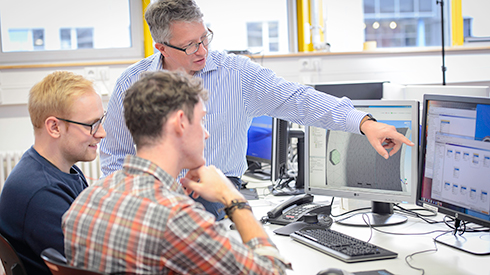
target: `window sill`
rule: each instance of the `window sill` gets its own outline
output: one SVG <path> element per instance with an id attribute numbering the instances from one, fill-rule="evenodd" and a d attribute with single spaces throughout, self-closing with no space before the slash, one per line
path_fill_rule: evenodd
<path id="1" fill-rule="evenodd" d="M 342 56 L 365 55 L 381 55 L 404 54 L 428 54 L 441 52 L 441 47 L 426 47 L 422 48 L 380 48 L 371 50 L 352 52 L 326 52 L 322 51 L 312 52 L 305 52 L 297 53 L 261 55 L 258 54 L 246 55 L 252 58 L 275 58 L 315 56 Z M 136 59 L 134 60 L 96 61 L 82 62 L 60 63 L 21 64 L 17 65 L 0 65 L 0 70 L 15 69 L 46 68 L 61 67 L 76 67 L 97 66 L 120 65 L 130 65 L 139 61 L 141 59 Z M 444 51 L 448 53 L 481 52 L 490 52 L 490 46 L 459 46 L 457 47 L 446 47 Z"/>
<path id="2" fill-rule="evenodd" d="M 372 50 L 359 51 L 353 52 L 327 52 L 323 51 L 309 52 L 304 52 L 284 54 L 268 55 L 261 55 L 257 54 L 251 55 L 247 55 L 253 58 L 282 58 L 286 57 L 323 56 L 341 56 L 364 55 L 380 55 L 403 54 L 426 54 L 437 53 L 441 52 L 442 48 L 440 47 L 429 47 L 419 48 L 414 47 L 410 48 L 380 48 Z M 482 52 L 490 52 L 490 46 L 458 46 L 456 47 L 445 47 L 445 52 L 449 53 Z"/>
<path id="3" fill-rule="evenodd" d="M 125 60 L 105 61 L 101 61 L 81 62 L 59 63 L 48 63 L 30 64 L 8 65 L 0 65 L 0 70 L 15 69 L 21 69 L 42 68 L 65 67 L 76 67 L 97 66 L 120 65 L 130 65 L 136 63 L 141 59 L 135 60 Z"/>

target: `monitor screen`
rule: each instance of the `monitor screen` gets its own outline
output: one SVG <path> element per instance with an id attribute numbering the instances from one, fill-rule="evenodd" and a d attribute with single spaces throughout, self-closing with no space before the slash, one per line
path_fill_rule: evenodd
<path id="1" fill-rule="evenodd" d="M 393 203 L 415 203 L 417 182 L 418 156 L 419 101 L 399 100 L 352 100 L 356 109 L 370 113 L 380 122 L 395 126 L 398 132 L 404 135 L 416 145 L 411 147 L 404 144 L 397 153 L 386 160 L 376 152 L 365 136 L 339 131 L 331 131 L 313 127 L 307 127 L 305 135 L 305 169 L 306 173 L 305 188 L 306 193 L 330 196 L 373 201 L 371 212 L 367 213 L 373 226 L 379 226 L 402 223 L 406 221 L 406 217 L 393 213 Z M 341 221 L 336 221 L 346 224 L 363 226 L 367 225 L 361 215 L 355 215 Z"/>
<path id="2" fill-rule="evenodd" d="M 455 224 L 457 228 L 461 221 L 472 222 L 490 228 L 490 195 L 490 98 L 441 95 L 425 95 L 422 119 L 422 132 L 420 166 L 420 181 L 417 198 L 417 204 L 429 208 L 433 208 L 456 219 Z M 490 254 L 490 234 L 484 233 L 487 240 L 483 241 L 480 233 L 467 233 L 461 234 L 448 234 L 435 240 L 475 254 Z"/>
<path id="3" fill-rule="evenodd" d="M 247 151 L 246 155 L 248 160 L 252 160 L 270 164 L 272 160 L 272 134 L 273 118 L 268 116 L 263 116 L 259 117 L 255 117 L 253 120 L 248 132 L 248 144 Z"/>

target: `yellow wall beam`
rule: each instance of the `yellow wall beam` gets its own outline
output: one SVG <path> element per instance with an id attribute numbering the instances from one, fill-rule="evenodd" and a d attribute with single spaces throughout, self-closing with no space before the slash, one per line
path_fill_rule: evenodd
<path id="1" fill-rule="evenodd" d="M 317 13 L 318 15 L 317 17 L 319 22 L 312 22 L 311 0 L 296 0 L 297 9 L 298 49 L 299 52 L 311 52 L 315 51 L 312 39 L 311 27 L 315 23 L 319 25 L 322 29 L 319 30 L 320 40 L 321 42 L 325 42 L 324 32 L 325 28 L 323 20 L 324 15 L 323 12 L 323 1 L 318 1 L 317 7 L 318 9 Z"/>
<path id="2" fill-rule="evenodd" d="M 324 20 L 324 19 L 327 15 L 323 13 L 324 11 L 324 7 L 323 9 L 324 3 L 324 1 L 319 1 L 319 5 L 318 20 L 319 20 L 318 24 L 319 24 L 321 28 L 320 33 L 320 40 L 323 42 L 328 42 L 324 40 L 326 39 L 325 38 L 326 26 Z"/>
<path id="3" fill-rule="evenodd" d="M 311 40 L 311 33 L 309 29 L 310 23 L 310 15 L 309 0 L 297 0 L 297 21 L 298 27 L 297 25 L 298 31 L 298 52 L 306 52 L 313 51 L 313 46 Z"/>
<path id="4" fill-rule="evenodd" d="M 148 5 L 150 4 L 151 0 L 142 0 L 143 14 L 143 23 L 144 31 L 143 29 L 144 41 L 144 49 L 145 57 L 147 57 L 153 54 L 154 52 L 153 39 L 152 39 L 148 24 L 144 18 L 144 14 Z"/>
<path id="5" fill-rule="evenodd" d="M 451 28 L 452 46 L 460 46 L 464 44 L 464 34 L 462 10 L 462 0 L 451 0 Z"/>

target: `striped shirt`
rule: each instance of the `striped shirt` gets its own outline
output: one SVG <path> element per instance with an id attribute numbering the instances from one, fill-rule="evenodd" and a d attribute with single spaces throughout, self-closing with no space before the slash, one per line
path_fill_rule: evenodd
<path id="1" fill-rule="evenodd" d="M 285 274 L 286 267 L 270 238 L 256 238 L 243 245 L 238 239 L 226 237 L 227 232 L 223 224 L 215 222 L 214 216 L 204 210 L 201 204 L 195 202 L 184 193 L 179 183 L 154 163 L 136 156 L 128 155 L 124 162 L 123 169 L 85 189 L 77 198 L 63 217 L 62 225 L 65 238 L 65 254 L 69 264 L 86 269 L 109 273 L 125 272 L 136 274 Z"/>
<path id="2" fill-rule="evenodd" d="M 253 118 L 264 115 L 278 118 L 302 125 L 308 125 L 360 134 L 359 125 L 366 113 L 354 109 L 351 100 L 347 98 L 338 98 L 316 91 L 311 87 L 287 81 L 275 74 L 272 70 L 265 68 L 243 56 L 230 55 L 223 52 L 210 51 L 204 68 L 194 75 L 203 80 L 204 88 L 209 91 L 209 99 L 206 103 L 207 113 L 205 119 L 205 126 L 210 135 L 205 144 L 204 155 L 208 165 L 214 165 L 220 169 L 228 176 L 241 177 L 247 168 L 246 158 L 247 140 L 247 132 Z M 130 133 L 125 124 L 123 112 L 123 102 L 126 90 L 139 79 L 142 72 L 162 70 L 162 57 L 159 52 L 129 67 L 118 79 L 108 105 L 106 120 L 104 125 L 107 135 L 101 142 L 100 152 L 102 172 L 106 176 L 121 168 L 124 158 L 128 154 L 135 154 L 135 147 Z"/>

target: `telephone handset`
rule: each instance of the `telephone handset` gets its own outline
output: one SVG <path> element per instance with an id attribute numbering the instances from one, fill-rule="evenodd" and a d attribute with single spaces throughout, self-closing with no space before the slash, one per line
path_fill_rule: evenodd
<path id="1" fill-rule="evenodd" d="M 294 222 L 303 220 L 303 216 L 306 214 L 325 214 L 329 217 L 331 210 L 331 206 L 329 205 L 318 204 L 313 202 L 313 196 L 310 194 L 302 194 L 294 196 L 278 205 L 267 213 L 268 221 L 273 224 L 284 225 Z"/>

